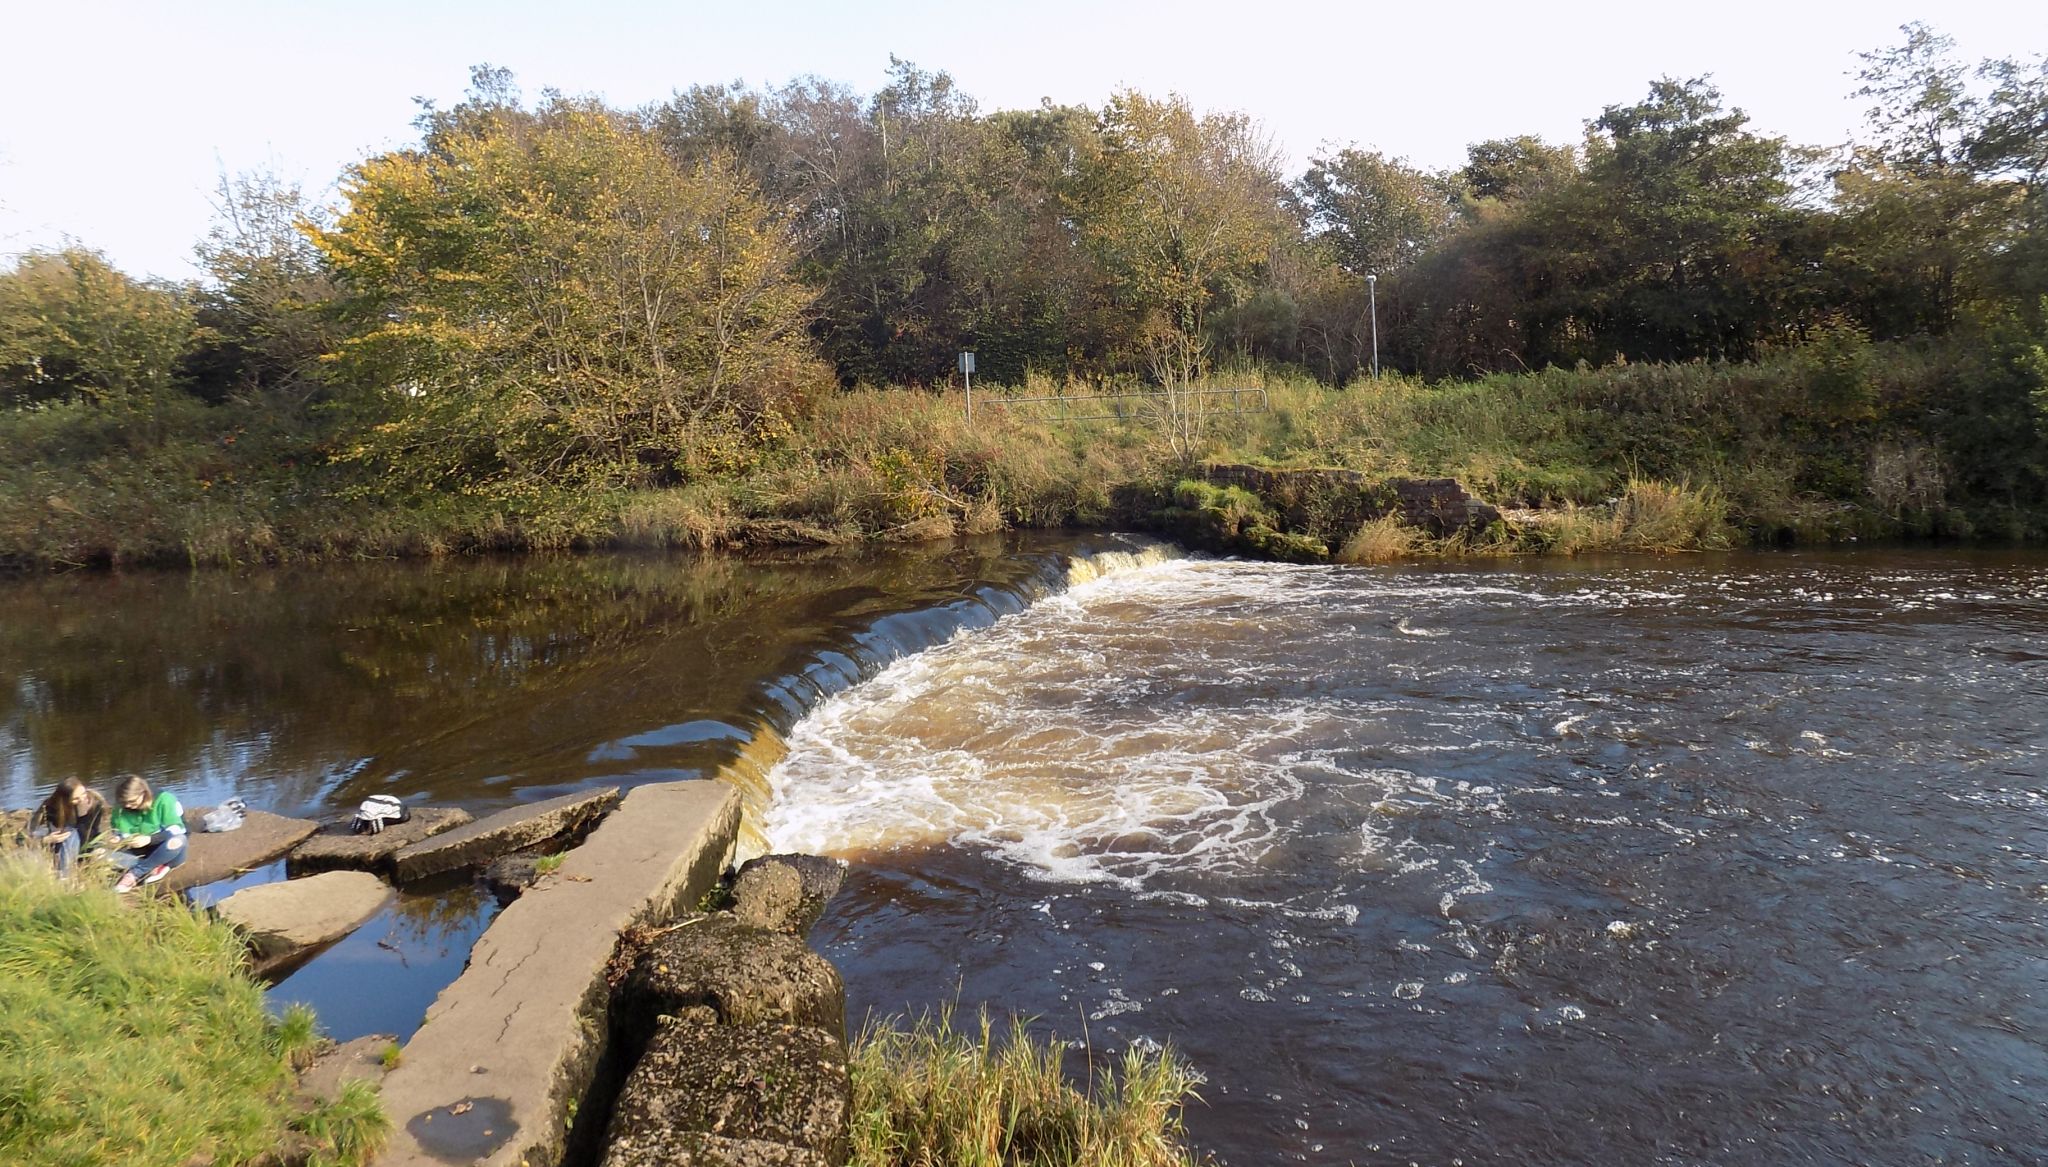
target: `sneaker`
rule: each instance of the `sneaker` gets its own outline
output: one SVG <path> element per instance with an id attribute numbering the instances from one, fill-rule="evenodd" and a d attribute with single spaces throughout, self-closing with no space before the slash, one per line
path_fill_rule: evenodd
<path id="1" fill-rule="evenodd" d="M 126 893 L 134 891 L 138 885 L 137 877 L 133 871 L 129 871 L 121 876 L 114 889 L 117 893 Z"/>
<path id="2" fill-rule="evenodd" d="M 162 880 L 168 874 L 171 869 L 169 865 L 159 865 L 154 868 L 141 880 L 141 884 L 154 884 Z"/>

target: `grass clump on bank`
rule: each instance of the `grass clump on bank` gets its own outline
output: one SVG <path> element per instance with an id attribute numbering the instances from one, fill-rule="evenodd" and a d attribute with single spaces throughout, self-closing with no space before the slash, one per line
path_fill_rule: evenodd
<path id="1" fill-rule="evenodd" d="M 1129 1049 L 1114 1067 L 1104 1067 L 1088 1091 L 1076 1088 L 1067 1078 L 1063 1061 L 1071 1047 L 1060 1041 L 1035 1042 L 1015 1020 L 1001 1038 L 986 1011 L 974 1029 L 958 1028 L 950 1009 L 920 1016 L 909 1028 L 872 1027 L 855 1041 L 850 1068 L 854 1095 L 852 1167 L 1182 1167 L 1197 1161 L 1184 1145 L 1180 1111 L 1201 1080 L 1168 1050 L 1152 1055 Z"/>
<path id="2" fill-rule="evenodd" d="M 88 1167 L 106 1163 L 176 1167 L 201 1157 L 226 1167 L 295 1144 L 315 1162 L 343 1167 L 364 1162 L 381 1143 L 386 1121 L 373 1093 L 358 1089 L 308 1111 L 292 1097 L 293 1070 L 319 1040 L 309 1012 L 295 1009 L 279 1020 L 266 1015 L 261 991 L 245 972 L 242 942 L 230 929 L 195 913 L 173 898 L 145 895 L 125 902 L 107 888 L 61 884 L 43 865 L 27 857 L 0 855 L 0 1161 L 19 1167 Z"/>
<path id="3" fill-rule="evenodd" d="M 1281 369 L 1251 366 L 1212 375 L 1203 385 L 1262 389 L 1269 409 L 1180 417 L 1177 442 L 1144 408 L 1101 419 L 1122 382 L 1027 382 L 978 392 L 971 423 L 958 393 L 863 387 L 820 394 L 797 419 L 742 443 L 709 439 L 604 477 L 544 476 L 517 484 L 452 479 L 431 489 L 339 455 L 362 423 L 339 411 L 283 420 L 248 402 L 161 404 L 143 423 L 82 401 L 0 411 L 0 444 L 21 455 L 0 465 L 0 564 L 43 567 L 153 562 L 231 563 L 617 546 L 703 549 L 932 539 L 1004 529 L 1142 525 L 1159 512 L 1197 547 L 1307 562 L 1341 558 L 1357 527 L 1296 530 L 1262 500 L 1193 491 L 1201 461 L 1353 470 L 1370 479 L 1453 477 L 1476 497 L 1514 512 L 1507 529 L 1448 541 L 1376 529 L 1353 550 L 1360 562 L 1414 556 L 1704 550 L 1726 546 L 1910 538 L 2048 539 L 2048 391 L 2026 344 L 1875 345 L 1852 338 L 1774 352 L 1759 361 L 1555 369 L 1437 385 L 1398 375 L 1336 387 Z"/>

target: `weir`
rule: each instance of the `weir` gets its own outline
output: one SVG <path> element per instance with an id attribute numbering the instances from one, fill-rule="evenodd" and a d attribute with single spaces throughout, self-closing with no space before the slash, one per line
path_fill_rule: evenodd
<path id="1" fill-rule="evenodd" d="M 567 852 L 555 878 L 508 905 L 479 939 L 461 976 L 440 994 L 380 1089 L 395 1130 L 381 1167 L 435 1167 L 456 1161 L 502 1167 L 550 1167 L 601 1139 L 612 1085 L 624 1068 L 610 1028 L 607 972 L 627 928 L 665 923 L 692 911 L 728 868 L 766 849 L 760 818 L 774 796 L 768 775 L 787 750 L 783 735 L 816 704 L 902 658 L 1025 609 L 1041 598 L 1108 574 L 1178 556 L 1169 546 L 1144 540 L 1110 540 L 1101 546 L 1051 558 L 1013 584 L 981 586 L 933 609 L 880 616 L 838 648 L 816 650 L 762 690 L 764 713 L 756 723 L 712 735 L 730 754 L 706 779 L 635 786 L 582 844 Z"/>

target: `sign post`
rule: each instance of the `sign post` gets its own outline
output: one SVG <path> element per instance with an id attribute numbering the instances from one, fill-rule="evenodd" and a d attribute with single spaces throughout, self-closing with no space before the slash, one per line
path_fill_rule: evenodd
<path id="1" fill-rule="evenodd" d="M 1376 381 L 1380 378 L 1376 298 L 1377 274 L 1369 274 L 1367 278 L 1369 287 L 1369 294 L 1371 309 L 1371 340 L 1372 362 L 1372 378 Z"/>
<path id="2" fill-rule="evenodd" d="M 971 351 L 961 351 L 958 357 L 958 367 L 965 380 L 966 408 L 966 419 L 971 426 L 972 420 L 972 376 L 975 370 L 975 353 Z"/>

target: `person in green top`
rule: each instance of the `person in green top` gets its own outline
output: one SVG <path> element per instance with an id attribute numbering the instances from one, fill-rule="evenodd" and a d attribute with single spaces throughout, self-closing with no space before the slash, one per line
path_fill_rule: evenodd
<path id="1" fill-rule="evenodd" d="M 116 789 L 116 806 L 110 818 L 118 849 L 109 853 L 109 860 L 127 870 L 115 887 L 118 892 L 130 891 L 140 884 L 157 882 L 186 859 L 187 830 L 183 822 L 183 811 L 177 797 L 169 792 L 155 793 L 141 776 L 131 774 L 120 781 Z"/>

